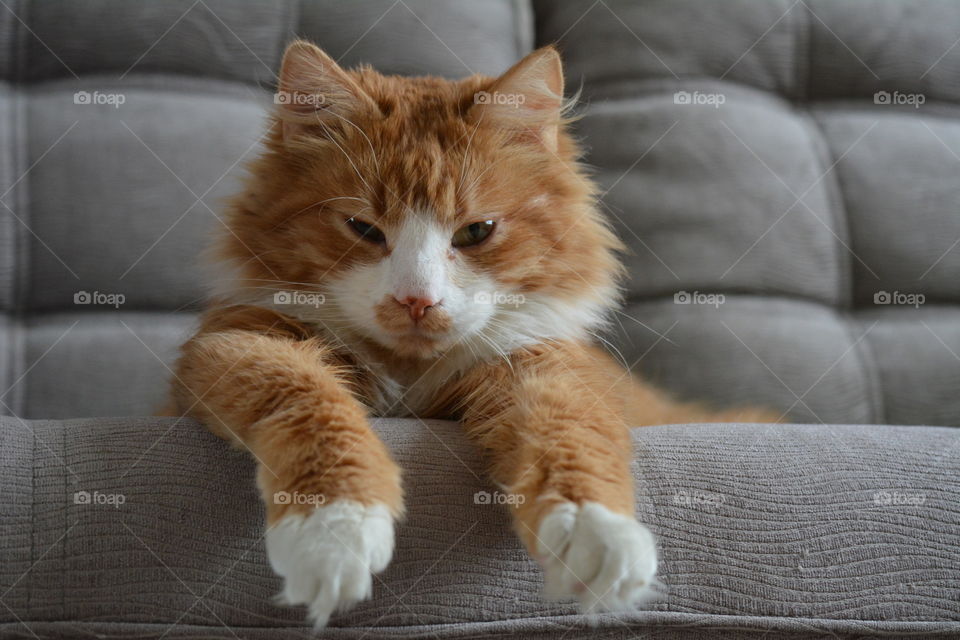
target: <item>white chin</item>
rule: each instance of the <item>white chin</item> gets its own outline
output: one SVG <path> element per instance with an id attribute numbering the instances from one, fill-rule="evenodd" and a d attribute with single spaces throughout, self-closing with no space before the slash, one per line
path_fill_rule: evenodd
<path id="1" fill-rule="evenodd" d="M 456 342 L 447 336 L 433 337 L 435 336 L 402 335 L 404 336 L 390 336 L 385 339 L 377 339 L 381 345 L 400 355 L 406 356 L 429 357 L 437 356 L 448 350 Z"/>

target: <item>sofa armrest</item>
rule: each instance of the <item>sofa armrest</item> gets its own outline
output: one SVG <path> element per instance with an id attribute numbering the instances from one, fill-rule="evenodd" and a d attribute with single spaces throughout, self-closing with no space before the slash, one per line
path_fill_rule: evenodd
<path id="1" fill-rule="evenodd" d="M 842 634 L 884 633 L 898 635 L 960 633 L 960 431 L 933 427 L 774 425 L 680 425 L 637 429 L 638 517 L 658 535 L 665 597 L 644 611 L 586 622 L 571 605 L 540 601 L 541 574 L 512 535 L 507 512 L 476 493 L 495 491 L 484 479 L 482 462 L 453 422 L 383 419 L 375 425 L 405 470 L 408 516 L 398 530 L 398 547 L 392 564 L 375 582 L 373 599 L 333 619 L 328 637 L 355 637 L 377 627 L 377 635 L 466 637 L 472 634 L 522 632 L 529 638 L 604 633 L 604 637 L 629 637 L 653 628 L 663 635 L 697 630 L 711 639 L 763 628 L 773 637 L 815 632 Z M 263 556 L 263 517 L 250 460 L 192 421 L 157 418 L 27 421 L 0 419 L 0 635 L 7 637 L 67 637 L 144 635 L 274 637 L 304 628 L 303 612 L 271 604 L 280 586 Z"/>

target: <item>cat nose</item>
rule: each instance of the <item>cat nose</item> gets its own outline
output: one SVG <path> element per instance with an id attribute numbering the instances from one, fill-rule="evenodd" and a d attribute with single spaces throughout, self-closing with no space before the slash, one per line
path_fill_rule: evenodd
<path id="1" fill-rule="evenodd" d="M 399 303 L 407 308 L 411 319 L 415 322 L 419 321 L 425 314 L 428 309 L 437 305 L 439 301 L 434 300 L 430 298 L 424 297 L 409 296 L 405 298 L 395 298 Z"/>

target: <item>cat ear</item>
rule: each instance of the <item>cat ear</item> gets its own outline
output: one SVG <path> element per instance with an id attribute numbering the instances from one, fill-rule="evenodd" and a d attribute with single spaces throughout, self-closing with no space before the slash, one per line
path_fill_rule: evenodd
<path id="1" fill-rule="evenodd" d="M 282 61 L 275 101 L 279 106 L 278 114 L 282 122 L 283 139 L 287 140 L 313 127 L 333 124 L 362 111 L 377 113 L 379 109 L 371 97 L 328 55 L 318 47 L 304 40 L 297 40 L 288 46 Z"/>
<path id="2" fill-rule="evenodd" d="M 564 81 L 561 59 L 555 47 L 547 46 L 530 53 L 495 81 L 488 90 L 477 92 L 474 97 L 475 106 L 471 108 L 471 116 L 516 133 L 519 138 L 537 140 L 551 151 L 556 151 L 558 130 L 562 118 Z"/>

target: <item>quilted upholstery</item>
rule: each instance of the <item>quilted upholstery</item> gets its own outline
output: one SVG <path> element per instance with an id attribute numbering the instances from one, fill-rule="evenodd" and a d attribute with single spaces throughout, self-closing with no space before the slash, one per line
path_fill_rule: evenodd
<path id="1" fill-rule="evenodd" d="M 222 199 L 237 189 L 244 162 L 256 153 L 283 47 L 295 34 L 314 39 L 347 66 L 367 62 L 389 73 L 427 73 L 456 78 L 474 72 L 499 74 L 533 46 L 530 5 L 519 0 L 449 1 L 441 9 L 427 0 L 393 2 L 181 0 L 142 4 L 116 0 L 10 1 L 0 15 L 0 186 L 0 330 L 0 413 L 32 417 L 150 414 L 162 404 L 175 348 L 187 337 L 204 294 L 201 253 L 218 221 Z M 123 305 L 74 303 L 78 292 L 124 295 Z"/>
<path id="2" fill-rule="evenodd" d="M 368 62 L 389 73 L 499 73 L 536 43 L 559 42 L 572 86 L 583 86 L 584 116 L 578 126 L 604 191 L 604 205 L 630 249 L 627 305 L 613 341 L 629 364 L 653 380 L 683 395 L 727 403 L 766 403 L 800 421 L 960 424 L 960 211 L 958 94 L 960 7 L 948 0 L 796 0 L 654 0 L 587 3 L 510 0 L 432 2 L 169 1 L 144 5 L 111 0 L 19 0 L 0 12 L 0 203 L 0 412 L 32 417 L 146 414 L 161 403 L 174 350 L 189 330 L 204 292 L 199 264 L 223 197 L 235 190 L 245 160 L 255 153 L 283 44 L 296 33 L 314 39 L 348 64 Z M 74 304 L 77 292 L 124 295 L 122 306 Z M 873 304 L 881 292 L 924 296 L 922 306 Z M 920 95 L 924 104 L 874 104 L 878 90 L 900 103 Z M 692 304 L 674 303 L 681 292 L 695 293 Z"/>
<path id="3" fill-rule="evenodd" d="M 496 491 L 484 479 L 482 461 L 454 422 L 381 420 L 374 426 L 405 471 L 408 515 L 398 528 L 397 549 L 391 566 L 374 582 L 374 598 L 335 618 L 322 638 L 434 638 L 637 639 L 940 638 L 960 636 L 960 536 L 958 430 L 940 427 L 778 425 L 683 425 L 637 429 L 639 495 L 636 515 L 658 535 L 665 597 L 644 611 L 588 621 L 572 605 L 541 600 L 542 574 L 510 530 L 508 513 L 498 505 L 478 504 L 477 493 Z M 262 549 L 263 516 L 253 481 L 252 460 L 190 421 L 153 418 L 18 422 L 0 418 L 0 486 L 10 489 L 0 502 L 0 600 L 28 624 L 22 624 L 0 606 L 0 636 L 7 638 L 157 638 L 304 638 L 303 611 L 272 604 L 281 582 L 271 571 Z M 86 503 L 73 497 L 80 491 L 91 496 Z M 781 482 L 769 481 L 774 465 Z"/>
<path id="4" fill-rule="evenodd" d="M 627 307 L 612 338 L 628 364 L 678 393 L 725 403 L 761 402 L 788 412 L 797 421 L 866 423 L 870 425 L 691 425 L 637 430 L 638 516 L 658 534 L 667 597 L 636 614 L 589 620 L 539 598 L 540 573 L 507 529 L 507 513 L 475 505 L 474 492 L 487 489 L 476 454 L 453 423 L 385 420 L 375 426 L 405 469 L 409 517 L 399 530 L 397 556 L 370 600 L 335 620 L 323 637 L 465 637 L 515 633 L 527 638 L 958 637 L 957 429 L 877 426 L 882 423 L 960 425 L 960 84 L 960 6 L 951 0 L 482 0 L 162 0 L 3 0 L 0 17 L 0 413 L 35 418 L 146 414 L 161 403 L 174 350 L 192 328 L 203 292 L 199 254 L 218 223 L 220 200 L 236 189 L 244 161 L 255 153 L 283 44 L 296 34 L 312 38 L 348 64 L 364 62 L 395 73 L 498 73 L 537 43 L 560 43 L 571 87 L 582 86 L 585 105 L 578 127 L 605 193 L 602 203 L 630 249 Z M 300 612 L 272 605 L 279 581 L 267 566 L 249 459 L 190 421 L 142 418 L 25 421 L 11 416 L 0 426 L 0 637 L 310 637 Z M 80 491 L 124 495 L 123 508 L 75 502 Z M 873 304 L 880 292 L 923 295 L 923 305 Z M 84 304 L 83 292 L 101 294 L 97 304 Z"/>
<path id="5" fill-rule="evenodd" d="M 610 1 L 587 8 L 575 3 L 535 1 L 538 44 L 560 41 L 571 82 L 580 83 L 589 106 L 579 128 L 605 192 L 605 207 L 630 246 L 628 303 L 619 342 L 626 359 L 647 375 L 682 394 L 721 402 L 764 402 L 801 421 L 960 424 L 960 148 L 960 90 L 955 80 L 960 72 L 960 5 L 950 1 L 802 0 L 708 2 L 696 0 Z M 723 303 L 702 294 L 686 305 L 673 303 L 678 292 L 724 295 Z"/>

